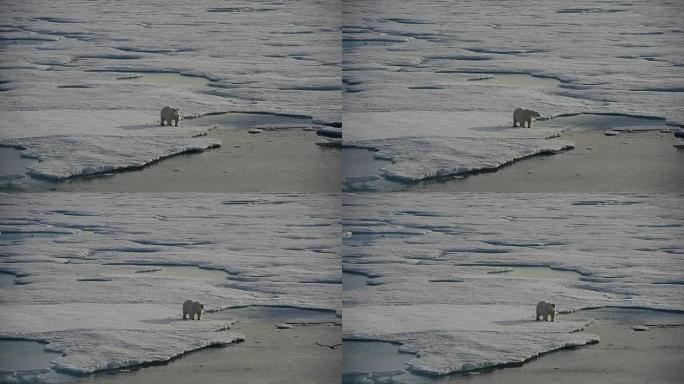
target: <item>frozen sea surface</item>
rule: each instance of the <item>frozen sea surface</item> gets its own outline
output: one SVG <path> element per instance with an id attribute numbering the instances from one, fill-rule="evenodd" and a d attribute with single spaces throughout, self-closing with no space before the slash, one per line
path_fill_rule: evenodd
<path id="1" fill-rule="evenodd" d="M 366 284 L 352 284 L 353 289 L 344 289 L 343 332 L 345 339 L 387 341 L 401 344 L 400 351 L 416 354 L 408 362 L 408 369 L 417 374 L 442 375 L 519 363 L 548 351 L 599 341 L 598 336 L 581 331 L 588 322 L 563 315 L 579 309 L 607 306 L 684 310 L 681 282 L 684 271 L 679 260 L 684 248 L 682 238 L 684 197 L 674 194 L 627 195 L 611 194 L 538 194 L 462 193 L 452 194 L 396 193 L 392 194 L 345 194 L 343 267 L 345 272 L 367 275 Z M 542 300 L 555 303 L 560 312 L 554 323 L 534 321 L 536 303 Z"/>
<path id="2" fill-rule="evenodd" d="M 513 111 L 517 106 L 536 110 L 544 117 L 573 113 L 613 113 L 637 116 L 659 117 L 674 125 L 684 124 L 684 68 L 683 31 L 680 24 L 681 8 L 677 2 L 642 3 L 638 2 L 588 1 L 574 2 L 570 8 L 565 1 L 517 1 L 513 10 L 509 4 L 485 1 L 457 2 L 426 0 L 405 3 L 389 0 L 351 2 L 344 7 L 343 30 L 345 100 L 344 105 L 345 143 L 352 145 L 378 149 L 382 157 L 394 163 L 384 168 L 384 176 L 405 181 L 413 181 L 470 170 L 487 169 L 538 153 L 559 151 L 565 145 L 554 138 L 565 128 L 510 129 Z"/>
<path id="3" fill-rule="evenodd" d="M 223 330 L 230 322 L 231 310 L 224 316 L 214 316 L 216 311 L 249 305 L 275 305 L 340 312 L 341 280 L 339 258 L 339 199 L 336 195 L 313 194 L 106 194 L 49 193 L 2 195 L 0 232 L 54 232 L 62 235 L 50 237 L 27 236 L 0 243 L 0 271 L 15 275 L 14 284 L 0 287 L 0 298 L 4 309 L 0 318 L 0 338 L 22 338 L 43 341 L 47 350 L 62 353 L 52 359 L 52 370 L 76 375 L 166 360 L 206 346 L 230 343 L 245 338 L 242 334 Z M 202 321 L 181 321 L 181 305 L 187 299 L 201 301 L 208 312 Z M 35 373 L 16 370 L 13 377 L 26 377 Z"/>
<path id="4" fill-rule="evenodd" d="M 341 122 L 341 97 L 339 71 L 341 59 L 339 44 L 340 2 L 327 0 L 279 3 L 268 1 L 235 1 L 225 10 L 213 1 L 186 2 L 169 1 L 146 3 L 124 1 L 107 4 L 106 9 L 86 1 L 60 2 L 33 0 L 3 2 L 0 37 L 2 56 L 0 63 L 0 144 L 19 147 L 41 162 L 30 168 L 30 175 L 54 179 L 143 165 L 160 158 L 186 151 L 207 149 L 216 142 L 195 135 L 203 132 L 185 127 L 159 127 L 159 112 L 164 105 L 174 105 L 187 117 L 226 111 L 253 111 L 303 115 L 322 122 Z"/>

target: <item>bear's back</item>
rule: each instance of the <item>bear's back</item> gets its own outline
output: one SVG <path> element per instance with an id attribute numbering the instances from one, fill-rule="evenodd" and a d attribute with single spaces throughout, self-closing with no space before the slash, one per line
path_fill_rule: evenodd
<path id="1" fill-rule="evenodd" d="M 542 313 L 546 312 L 549 304 L 544 301 L 540 301 L 537 305 L 537 312 Z"/>

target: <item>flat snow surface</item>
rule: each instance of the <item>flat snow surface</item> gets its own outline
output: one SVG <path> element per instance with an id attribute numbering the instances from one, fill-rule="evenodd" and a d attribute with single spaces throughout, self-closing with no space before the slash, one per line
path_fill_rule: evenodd
<path id="1" fill-rule="evenodd" d="M 154 2 L 116 1 L 105 5 L 86 1 L 3 1 L 0 25 L 0 144 L 28 148 L 26 154 L 40 159 L 42 163 L 29 169 L 32 175 L 52 179 L 102 172 L 146 163 L 183 151 L 204 149 L 216 143 L 204 138 L 192 138 L 196 133 L 185 119 L 179 128 L 158 127 L 161 107 L 168 105 L 177 106 L 185 116 L 236 110 L 306 115 L 323 122 L 339 122 L 341 109 L 339 28 L 341 3 L 334 0 L 285 2 L 259 1 L 232 1 L 228 4 L 214 1 L 158 1 Z M 160 78 L 159 73 L 177 74 Z"/>
<path id="2" fill-rule="evenodd" d="M 64 353 L 53 361 L 57 370 L 78 374 L 145 363 L 164 361 L 188 351 L 215 344 L 229 343 L 246 337 L 223 329 L 230 322 L 212 319 L 210 312 L 200 321 L 181 321 L 182 303 L 188 299 L 203 302 L 208 312 L 244 305 L 282 305 L 339 311 L 341 284 L 339 250 L 339 197 L 333 195 L 179 194 L 24 194 L 0 196 L 0 270 L 16 275 L 15 285 L 0 289 L 0 337 L 24 338 L 48 342 L 47 349 Z M 159 273 L 174 266 L 199 267 L 194 269 L 212 273 Z M 17 232 L 34 234 L 17 240 Z M 217 271 L 224 272 L 225 276 L 216 276 Z"/>
<path id="3" fill-rule="evenodd" d="M 586 324 L 565 319 L 561 312 L 554 322 L 535 322 L 536 303 L 542 300 L 556 304 L 560 312 L 603 306 L 641 307 L 684 311 L 684 293 L 681 289 L 684 267 L 680 261 L 684 250 L 684 195 L 538 194 L 428 194 L 397 193 L 393 194 L 345 194 L 343 271 L 366 275 L 366 285 L 343 292 L 343 334 L 345 338 L 391 341 L 403 344 L 401 350 L 418 354 L 408 363 L 410 371 L 438 375 L 520 362 L 548 351 L 598 341 L 597 336 L 579 332 Z M 579 272 L 578 279 L 565 274 L 566 278 L 526 277 L 501 273 L 526 266 L 545 267 Z"/>
<path id="4" fill-rule="evenodd" d="M 510 2 L 420 0 L 416 1 L 375 0 L 360 2 L 345 2 L 343 21 L 344 133 L 345 144 L 378 149 L 395 163 L 383 170 L 387 176 L 410 181 L 492 167 L 536 153 L 563 149 L 565 144 L 549 138 L 564 130 L 560 126 L 555 132 L 534 127 L 511 129 L 513 110 L 518 107 L 533 109 L 546 117 L 569 113 L 613 113 L 666 118 L 671 124 L 684 125 L 684 34 L 681 2 L 550 1 L 530 0 Z M 415 156 L 418 147 L 422 155 Z"/>

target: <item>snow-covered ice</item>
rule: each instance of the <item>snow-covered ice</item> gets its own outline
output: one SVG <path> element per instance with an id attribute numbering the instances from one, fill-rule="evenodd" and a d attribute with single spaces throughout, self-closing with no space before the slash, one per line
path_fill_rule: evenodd
<path id="1" fill-rule="evenodd" d="M 346 2 L 343 15 L 344 137 L 346 144 L 382 150 L 395 164 L 385 168 L 387 176 L 409 181 L 495 166 L 536 153 L 559 150 L 564 145 L 551 138 L 564 129 L 510 129 L 513 109 L 523 106 L 537 111 L 544 117 L 575 113 L 608 113 L 661 117 L 676 125 L 684 124 L 684 71 L 684 31 L 681 27 L 681 7 L 678 2 L 644 2 L 582 1 L 576 2 L 525 0 L 513 4 L 484 1 L 458 2 L 427 0 L 409 2 L 376 0 L 363 2 Z M 416 156 L 417 146 L 422 156 Z"/>
<path id="2" fill-rule="evenodd" d="M 417 354 L 408 363 L 409 369 L 417 373 L 436 375 L 517 363 L 555 349 L 598 341 L 597 336 L 581 332 L 586 322 L 565 320 L 562 312 L 604 306 L 637 307 L 683 311 L 684 303 L 681 281 L 684 271 L 680 261 L 684 248 L 682 240 L 684 196 L 671 194 L 635 195 L 596 194 L 532 194 L 464 193 L 454 194 L 395 193 L 391 194 L 346 194 L 344 204 L 343 271 L 369 276 L 365 284 L 343 291 L 343 334 L 346 339 L 377 340 L 401 343 L 401 350 Z M 575 278 L 505 273 L 501 270 L 545 267 L 578 273 Z M 542 300 L 555 303 L 561 313 L 553 323 L 534 320 L 536 303 Z"/>
<path id="3" fill-rule="evenodd" d="M 339 197 L 335 195 L 198 194 L 59 194 L 2 194 L 0 208 L 0 233 L 56 233 L 50 237 L 30 236 L 0 241 L 0 272 L 15 274 L 14 284 L 0 288 L 3 311 L 0 315 L 0 337 L 21 338 L 48 342 L 46 349 L 62 353 L 53 360 L 55 370 L 78 374 L 166 360 L 197 348 L 237 341 L 246 336 L 225 330 L 230 318 L 230 310 L 220 316 L 211 316 L 213 312 L 236 306 L 255 305 L 279 305 L 340 311 L 341 284 L 339 250 Z M 188 298 L 204 303 L 206 312 L 201 321 L 181 320 L 182 303 Z M 197 273 L 161 273 L 174 266 L 196 267 Z"/>
<path id="4" fill-rule="evenodd" d="M 38 157 L 43 164 L 31 167 L 31 174 L 52 179 L 135 166 L 184 151 L 205 149 L 216 143 L 198 136 L 187 120 L 178 128 L 159 127 L 159 112 L 164 105 L 175 105 L 186 116 L 197 116 L 212 112 L 252 111 L 306 115 L 320 122 L 341 122 L 341 92 L 339 71 L 341 58 L 339 46 L 341 3 L 333 0 L 289 2 L 255 1 L 235 1 L 228 7 L 217 7 L 216 1 L 159 1 L 142 4 L 132 1 L 120 1 L 102 6 L 86 1 L 62 1 L 32 0 L 3 2 L 0 35 L 0 144 L 26 148 L 26 154 Z"/>

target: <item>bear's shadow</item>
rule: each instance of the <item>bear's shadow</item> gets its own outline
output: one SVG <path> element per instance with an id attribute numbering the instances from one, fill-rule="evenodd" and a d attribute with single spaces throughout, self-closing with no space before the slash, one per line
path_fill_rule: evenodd
<path id="1" fill-rule="evenodd" d="M 499 325 L 508 326 L 514 326 L 527 324 L 537 322 L 534 320 L 504 320 L 502 321 L 495 321 L 494 323 Z"/>
<path id="2" fill-rule="evenodd" d="M 515 127 L 515 128 L 508 126 L 495 126 L 491 127 L 476 127 L 471 129 L 475 131 L 488 132 L 503 132 L 516 129 L 518 129 L 521 127 Z"/>
<path id="3" fill-rule="evenodd" d="M 169 127 L 166 125 L 162 126 L 157 123 L 155 124 L 143 124 L 137 125 L 119 126 L 116 128 L 129 131 L 138 130 L 146 130 L 158 128 L 162 128 Z"/>
<path id="4" fill-rule="evenodd" d="M 187 317 L 184 321 L 180 316 L 177 318 L 155 319 L 142 320 L 139 322 L 150 324 L 163 325 L 167 325 L 185 321 L 186 322 L 191 320 Z"/>

